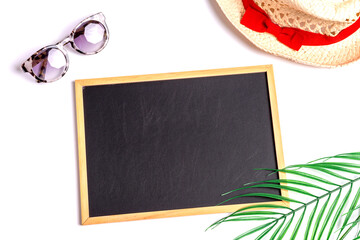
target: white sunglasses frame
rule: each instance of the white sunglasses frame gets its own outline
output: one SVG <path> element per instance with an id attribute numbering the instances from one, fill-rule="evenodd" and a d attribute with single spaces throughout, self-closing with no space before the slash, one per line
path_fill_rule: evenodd
<path id="1" fill-rule="evenodd" d="M 104 49 L 108 43 L 109 37 L 109 30 L 106 24 L 104 14 L 101 12 L 90 16 L 80 22 L 67 37 L 55 44 L 46 46 L 40 49 L 30 56 L 21 66 L 22 70 L 29 73 L 36 79 L 38 83 L 46 83 L 53 82 L 58 80 L 64 76 L 68 70 L 69 66 L 69 59 L 67 51 L 64 46 L 70 43 L 73 49 L 82 54 L 88 55 L 92 55 L 97 53 Z M 62 74 L 58 77 L 54 79 L 49 80 L 45 80 L 40 78 L 36 76 L 32 69 L 32 63 L 35 57 L 39 55 L 39 53 L 47 49 L 57 49 L 61 51 L 64 55 L 66 60 L 66 65 L 64 70 Z M 78 28 L 84 23 L 89 21 L 95 21 L 100 23 L 104 26 L 105 30 L 105 37 L 106 37 L 104 45 L 101 48 L 94 52 L 84 52 L 79 49 L 74 42 L 74 36 Z"/>

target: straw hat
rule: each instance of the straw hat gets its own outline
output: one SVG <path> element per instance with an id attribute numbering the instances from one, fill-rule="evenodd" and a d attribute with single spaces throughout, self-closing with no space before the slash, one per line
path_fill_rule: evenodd
<path id="1" fill-rule="evenodd" d="M 344 65 L 354 61 L 360 58 L 360 0 L 248 0 L 216 0 L 226 16 L 237 29 L 259 48 L 267 52 L 290 59 L 294 61 L 315 66 L 334 67 Z"/>

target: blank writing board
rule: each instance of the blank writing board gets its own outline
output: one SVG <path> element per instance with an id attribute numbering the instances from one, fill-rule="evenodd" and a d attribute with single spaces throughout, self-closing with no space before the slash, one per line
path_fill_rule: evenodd
<path id="1" fill-rule="evenodd" d="M 75 81 L 77 110 L 82 224 L 88 224 L 201 214 L 235 211 L 244 205 L 270 201 L 265 198 L 237 198 L 218 206 L 217 205 L 232 196 L 225 197 L 220 194 L 240 187 L 249 182 L 280 178 L 284 178 L 283 174 L 266 176 L 266 172 L 253 170 L 257 168 L 270 168 L 275 169 L 284 167 L 272 66 L 257 66 L 251 67 L 149 75 Z M 266 189 L 265 192 L 281 195 L 288 194 L 276 189 Z M 250 189 L 241 193 L 250 193 L 258 190 Z"/>

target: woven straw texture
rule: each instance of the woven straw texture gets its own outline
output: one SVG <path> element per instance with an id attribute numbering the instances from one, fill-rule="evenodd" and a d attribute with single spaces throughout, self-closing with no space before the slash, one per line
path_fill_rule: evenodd
<path id="1" fill-rule="evenodd" d="M 344 21 L 339 21 L 327 20 L 310 14 L 299 9 L 293 8 L 293 5 L 290 6 L 286 4 L 279 0 L 254 0 L 254 2 L 264 10 L 269 16 L 272 21 L 278 25 L 282 27 L 291 27 L 300 29 L 311 32 L 318 33 L 325 35 L 331 36 L 335 36 L 342 30 L 350 25 L 356 20 L 356 16 L 350 19 L 345 17 Z M 318 1 L 312 0 L 316 3 Z"/>
<path id="2" fill-rule="evenodd" d="M 299 51 L 295 51 L 277 41 L 277 40 L 273 35 L 266 33 L 259 33 L 251 30 L 240 24 L 240 20 L 245 11 L 241 0 L 217 0 L 220 7 L 226 16 L 230 21 L 239 31 L 259 48 L 274 55 L 281 56 L 300 63 L 317 66 L 328 67 L 335 67 L 348 64 L 349 63 L 358 60 L 360 57 L 360 30 L 358 30 L 353 34 L 344 40 L 334 44 L 323 46 L 302 46 Z M 293 12 L 293 8 L 283 6 L 282 11 Z M 295 18 L 300 22 L 301 15 Z M 339 0 L 332 0 L 332 2 L 339 2 Z M 322 0 L 311 0 L 315 2 Z M 352 0 L 347 2 L 354 2 Z M 271 1 L 265 1 L 266 2 L 273 2 Z M 282 0 L 276 0 L 279 2 Z"/>
<path id="3" fill-rule="evenodd" d="M 343 22 L 351 20 L 356 19 L 359 11 L 360 4 L 359 0 L 277 0 L 280 2 L 287 5 L 293 9 L 297 9 L 312 16 L 326 20 L 337 21 Z"/>

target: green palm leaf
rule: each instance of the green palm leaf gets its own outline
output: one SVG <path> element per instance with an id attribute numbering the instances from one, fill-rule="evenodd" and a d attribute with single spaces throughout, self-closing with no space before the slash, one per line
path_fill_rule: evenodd
<path id="1" fill-rule="evenodd" d="M 360 216 L 356 216 L 354 211 L 360 207 L 359 203 L 360 197 L 360 187 L 355 194 L 351 194 L 353 187 L 356 182 L 360 182 L 360 152 L 355 152 L 336 155 L 317 159 L 306 164 L 300 164 L 292 165 L 282 169 L 257 169 L 261 170 L 272 171 L 269 175 L 281 172 L 286 173 L 301 179 L 280 179 L 260 181 L 246 184 L 242 187 L 223 194 L 223 195 L 238 194 L 223 201 L 221 204 L 240 198 L 249 197 L 262 197 L 269 198 L 273 200 L 285 201 L 294 204 L 294 207 L 289 207 L 273 204 L 257 204 L 246 207 L 234 212 L 212 224 L 209 228 L 214 228 L 225 222 L 248 221 L 260 221 L 261 225 L 245 232 L 234 239 L 240 239 L 251 235 L 255 235 L 253 239 L 262 240 L 260 239 L 280 240 L 288 236 L 292 239 L 296 239 L 299 235 L 300 229 L 304 227 L 304 239 L 324 239 L 328 240 L 338 231 L 337 239 L 344 240 L 355 228 L 360 222 Z M 269 188 L 284 190 L 305 196 L 311 200 L 306 201 L 262 192 L 241 194 L 241 191 L 248 189 L 262 189 Z M 356 239 L 360 239 L 360 231 L 355 233 Z M 305 218 L 306 213 L 311 210 L 308 217 Z M 340 224 L 341 228 L 337 231 L 336 227 Z M 353 216 L 357 219 L 350 222 Z M 294 221 L 296 215 L 298 219 Z"/>
<path id="2" fill-rule="evenodd" d="M 330 226 L 329 232 L 327 238 L 327 240 L 329 240 L 336 224 L 338 221 L 341 214 L 341 213 L 345 207 L 347 202 L 348 202 L 350 195 L 352 191 L 353 184 L 351 183 L 350 187 L 343 200 L 336 212 L 332 222 Z"/>
<path id="3" fill-rule="evenodd" d="M 235 240 L 238 240 L 245 237 L 257 232 L 260 231 L 265 228 L 273 224 L 274 223 L 268 223 L 264 224 L 260 226 L 254 228 L 242 234 L 235 238 Z"/>
<path id="4" fill-rule="evenodd" d="M 282 189 L 295 192 L 306 195 L 314 197 L 316 197 L 315 195 L 308 192 L 299 188 L 292 187 L 290 186 L 283 185 L 271 184 L 265 183 L 263 184 L 258 184 L 250 186 L 244 187 L 237 189 L 238 190 L 242 190 L 252 188 L 269 188 Z M 232 192 L 234 191 L 229 192 L 222 195 L 226 195 Z"/>
<path id="5" fill-rule="evenodd" d="M 206 230 L 215 228 L 216 227 L 221 223 L 226 221 L 227 220 L 238 216 L 243 212 L 245 212 L 254 209 L 259 209 L 263 208 L 268 209 L 274 209 L 289 210 L 291 211 L 292 209 L 286 206 L 281 205 L 269 204 L 258 204 L 256 205 L 248 206 L 240 209 L 221 219 L 209 226 Z"/>
<path id="6" fill-rule="evenodd" d="M 290 239 L 296 239 L 296 237 L 300 228 L 302 222 L 304 218 L 304 216 L 306 212 L 306 207 L 305 207 L 302 213 L 302 214 L 299 219 L 292 234 Z"/>
<path id="7" fill-rule="evenodd" d="M 313 231 L 312 238 L 310 239 L 315 239 L 319 226 L 324 214 L 325 210 L 326 209 L 328 204 L 330 200 L 331 195 L 328 195 L 328 197 L 325 202 L 319 213 L 317 218 L 315 222 L 315 225 Z"/>
<path id="8" fill-rule="evenodd" d="M 316 205 L 315 204 L 314 208 L 310 215 L 309 220 L 307 224 L 304 236 L 304 239 L 308 239 L 308 237 L 310 232 L 310 228 L 311 228 L 314 217 L 319 203 L 318 199 L 317 198 Z"/>
<path id="9" fill-rule="evenodd" d="M 246 197 L 260 197 L 269 198 L 274 200 L 278 200 L 287 202 L 291 202 L 295 203 L 304 204 L 303 202 L 293 199 L 286 197 L 273 194 L 265 193 L 249 193 L 247 194 L 237 195 L 237 196 L 230 198 L 224 201 L 219 204 L 220 205 L 235 199 L 237 198 Z"/>
<path id="10" fill-rule="evenodd" d="M 274 172 L 268 175 L 270 175 L 277 172 L 282 172 L 291 174 L 299 176 L 310 180 L 314 180 L 318 182 L 328 184 L 328 185 L 339 186 L 339 185 L 323 178 L 319 177 L 315 175 L 300 171 L 296 170 L 291 170 L 286 168 L 282 169 L 271 169 L 264 168 L 255 170 L 265 170 Z"/>
<path id="11" fill-rule="evenodd" d="M 274 240 L 282 228 L 286 220 L 285 218 L 283 219 L 282 219 L 281 223 L 278 227 L 274 232 L 270 239 L 270 240 Z"/>
<path id="12" fill-rule="evenodd" d="M 329 209 L 323 223 L 321 230 L 320 230 L 318 239 L 321 240 L 326 226 L 327 226 L 330 219 L 333 214 L 336 207 L 338 203 L 341 193 L 341 188 L 335 198 L 335 199 Z"/>
<path id="13" fill-rule="evenodd" d="M 307 182 L 297 180 L 285 179 L 274 179 L 272 180 L 262 181 L 250 183 L 245 184 L 245 186 L 252 184 L 267 183 L 276 183 L 281 184 L 281 183 L 285 184 L 289 184 L 298 185 L 306 187 L 314 188 L 325 191 L 329 191 L 328 190 L 320 186 Z M 235 190 L 229 191 L 228 193 L 222 194 L 225 195 L 242 189 L 240 188 Z"/>
<path id="14" fill-rule="evenodd" d="M 259 235 L 255 240 L 260 240 L 264 238 L 273 228 L 276 224 L 276 222 L 274 223 Z"/>
<path id="15" fill-rule="evenodd" d="M 354 211 L 357 207 L 356 206 L 359 200 L 360 196 L 360 188 L 359 188 L 356 194 L 350 207 L 349 212 L 348 212 L 345 214 L 346 216 L 340 231 L 337 239 L 339 239 L 339 238 L 341 234 L 343 229 L 344 229 L 348 222 Z M 348 234 L 348 230 L 344 235 L 344 237 Z"/>
<path id="16" fill-rule="evenodd" d="M 282 240 L 287 232 L 292 223 L 294 218 L 294 214 L 291 214 L 291 216 L 290 220 L 289 220 L 280 234 L 278 238 L 278 240 Z"/>
<path id="17" fill-rule="evenodd" d="M 345 239 L 345 238 L 352 229 L 353 231 L 353 229 L 360 221 L 360 214 L 357 219 L 355 221 L 351 222 L 344 226 L 339 229 L 340 230 L 342 231 L 344 229 L 349 225 L 351 225 L 349 229 L 348 227 L 348 230 L 342 235 L 340 239 L 342 240 Z M 360 230 L 359 231 L 357 234 L 357 236 L 359 236 Z"/>

